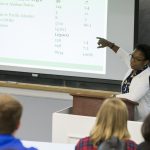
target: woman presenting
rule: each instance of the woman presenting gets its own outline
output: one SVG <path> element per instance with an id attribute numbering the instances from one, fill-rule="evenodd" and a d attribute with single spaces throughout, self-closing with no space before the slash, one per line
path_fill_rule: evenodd
<path id="1" fill-rule="evenodd" d="M 116 97 L 124 98 L 129 100 L 138 102 L 139 104 L 137 107 L 135 114 L 135 119 L 138 120 L 144 120 L 144 119 L 150 112 L 150 87 L 149 89 L 150 83 L 149 85 L 150 69 L 149 65 L 150 63 L 150 46 L 145 44 L 141 44 L 136 46 L 134 51 L 130 54 L 118 46 L 111 42 L 103 38 L 97 37 L 98 39 L 98 48 L 101 48 L 108 47 L 111 49 L 125 62 L 129 69 L 124 78 L 122 82 L 121 89 L 121 94 L 116 95 Z"/>

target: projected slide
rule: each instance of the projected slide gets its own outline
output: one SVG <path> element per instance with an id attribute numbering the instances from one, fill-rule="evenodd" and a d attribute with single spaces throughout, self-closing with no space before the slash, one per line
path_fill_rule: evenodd
<path id="1" fill-rule="evenodd" d="M 0 0 L 0 42 L 1 40 L 0 49 L 0 65 L 4 67 L 0 69 L 5 69 L 5 66 L 10 66 L 10 71 L 12 67 L 16 67 L 32 68 L 34 73 L 34 68 L 42 70 L 55 70 L 88 73 L 105 74 L 106 70 L 106 49 L 97 50 L 96 38 L 97 36 L 106 37 L 107 29 L 107 0 Z"/>

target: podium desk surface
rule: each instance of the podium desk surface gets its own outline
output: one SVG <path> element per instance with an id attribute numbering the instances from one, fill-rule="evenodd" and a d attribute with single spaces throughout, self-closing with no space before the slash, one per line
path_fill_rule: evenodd
<path id="1" fill-rule="evenodd" d="M 99 91 L 99 93 L 93 93 L 95 92 L 87 93 L 73 93 L 69 94 L 72 95 L 75 101 L 76 99 L 76 97 L 80 97 L 81 99 L 84 98 L 89 98 L 94 100 L 95 99 L 99 100 L 102 99 L 100 100 L 104 99 L 111 98 L 112 94 L 118 94 L 118 92 L 103 91 Z M 124 98 L 120 98 L 126 103 L 128 102 L 135 105 L 139 105 L 139 103 L 135 101 L 132 101 Z"/>
<path id="2" fill-rule="evenodd" d="M 74 150 L 75 148 L 75 144 L 64 144 L 60 143 L 62 144 L 58 143 L 54 143 L 44 142 L 30 141 L 22 141 L 23 145 L 26 147 L 34 147 L 38 149 L 39 150 Z"/>

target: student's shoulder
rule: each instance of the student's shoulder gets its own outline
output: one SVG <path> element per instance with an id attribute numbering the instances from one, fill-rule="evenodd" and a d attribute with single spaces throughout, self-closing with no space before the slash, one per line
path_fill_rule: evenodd
<path id="1" fill-rule="evenodd" d="M 75 148 L 75 150 L 94 150 L 93 142 L 92 141 L 90 137 L 83 137 L 85 138 L 81 138 L 78 142 Z"/>
<path id="2" fill-rule="evenodd" d="M 92 141 L 90 137 L 89 136 L 87 137 L 82 138 L 78 141 L 81 143 L 85 143 L 90 144 L 88 143 L 92 144 Z"/>
<path id="3" fill-rule="evenodd" d="M 137 144 L 133 141 L 131 140 L 127 140 L 125 141 L 126 143 L 127 150 L 137 150 Z"/>

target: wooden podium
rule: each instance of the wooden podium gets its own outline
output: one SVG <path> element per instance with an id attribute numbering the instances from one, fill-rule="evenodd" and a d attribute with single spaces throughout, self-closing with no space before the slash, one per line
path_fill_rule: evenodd
<path id="1" fill-rule="evenodd" d="M 112 92 L 108 93 L 110 92 L 105 92 L 103 93 L 104 92 L 97 94 L 96 95 L 87 93 L 81 93 L 71 94 L 73 97 L 73 106 L 72 113 L 76 115 L 89 116 L 96 116 L 97 113 L 99 108 L 105 99 L 111 96 L 112 94 Z M 125 103 L 127 106 L 129 113 L 129 120 L 134 120 L 134 114 L 135 106 L 139 105 L 138 104 L 137 102 L 134 102 L 126 99 L 122 99 Z"/>

